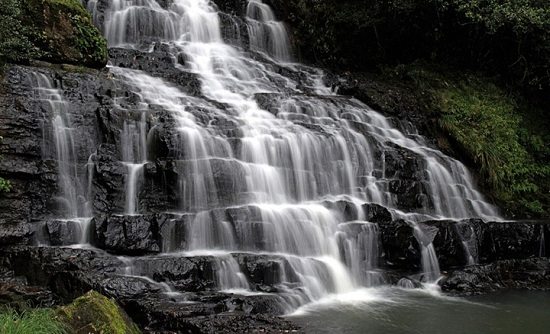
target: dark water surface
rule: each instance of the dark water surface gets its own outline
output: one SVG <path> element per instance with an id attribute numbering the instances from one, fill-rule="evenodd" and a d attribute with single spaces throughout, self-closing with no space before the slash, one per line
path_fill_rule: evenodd
<path id="1" fill-rule="evenodd" d="M 550 334 L 550 292 L 511 291 L 468 298 L 454 298 L 441 296 L 434 292 L 412 290 L 388 289 L 368 289 L 359 292 L 324 300 L 317 304 L 304 307 L 288 318 L 301 325 L 310 333 L 343 333 L 388 334 L 417 333 L 421 334 L 440 333 L 490 334 L 494 333 L 505 334 Z"/>

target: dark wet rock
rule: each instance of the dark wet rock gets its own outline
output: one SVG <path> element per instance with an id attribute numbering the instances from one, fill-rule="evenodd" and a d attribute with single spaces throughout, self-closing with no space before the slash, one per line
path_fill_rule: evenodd
<path id="1" fill-rule="evenodd" d="M 0 221 L 0 245 L 4 247 L 12 245 L 23 245 L 30 244 L 32 240 L 34 234 L 29 223 L 23 222 L 16 222 L 12 223 L 4 222 Z"/>
<path id="2" fill-rule="evenodd" d="M 120 254 L 131 254 L 135 255 L 160 252 L 162 243 L 159 231 L 159 226 L 164 218 L 156 215 L 113 215 L 103 218 L 94 218 L 93 224 L 95 227 L 95 242 L 98 247 L 107 251 Z"/>
<path id="3" fill-rule="evenodd" d="M 480 240 L 480 261 L 484 263 L 505 259 L 521 259 L 540 256 L 543 250 L 547 248 L 547 242 L 549 235 L 549 224 L 524 222 L 489 222 Z"/>
<path id="4" fill-rule="evenodd" d="M 448 273 L 439 283 L 444 292 L 457 295 L 472 295 L 493 292 L 504 289 L 550 289 L 550 260 L 547 258 L 533 258 L 535 259 L 511 260 L 503 260 L 484 265 L 477 265 L 455 270 Z"/>
<path id="5" fill-rule="evenodd" d="M 69 245 L 78 243 L 82 234 L 82 232 L 78 222 L 74 221 L 66 220 L 51 220 L 46 222 L 45 227 L 48 238 L 50 245 L 55 246 Z"/>
<path id="6" fill-rule="evenodd" d="M 362 207 L 364 211 L 366 220 L 373 223 L 379 223 L 381 224 L 391 222 L 392 218 L 391 214 L 385 207 L 375 204 L 370 203 L 368 204 L 364 204 Z"/>
<path id="7" fill-rule="evenodd" d="M 249 314 L 245 312 L 235 310 L 231 312 L 229 309 L 234 307 L 239 297 L 233 297 L 222 294 L 215 294 L 209 297 L 203 298 L 200 303 L 185 304 L 148 298 L 135 299 L 125 302 L 124 307 L 134 320 L 148 332 L 157 333 L 177 332 L 184 331 L 188 333 L 213 333 L 217 332 L 230 333 L 261 332 L 274 332 L 297 331 L 299 327 L 278 317 L 264 314 Z M 226 300 L 230 300 L 227 304 L 218 302 Z"/>
<path id="8" fill-rule="evenodd" d="M 185 66 L 185 58 L 174 59 L 167 45 L 158 44 L 152 52 L 143 52 L 136 50 L 113 48 L 109 49 L 110 62 L 115 66 L 135 70 L 143 71 L 149 74 L 157 77 L 161 77 L 165 80 L 172 83 L 180 88 L 185 92 L 191 95 L 198 96 L 202 95 L 200 90 L 201 84 L 196 74 L 186 71 L 182 68 L 176 68 L 176 60 L 180 65 Z"/>
<path id="9" fill-rule="evenodd" d="M 418 242 L 414 235 L 414 230 L 411 225 L 403 220 L 398 220 L 379 224 L 381 239 L 380 241 L 383 252 L 381 255 L 382 261 L 382 267 L 393 269 L 398 269 L 408 271 L 420 271 L 421 265 L 421 258 L 420 247 Z"/>
<path id="10" fill-rule="evenodd" d="M 468 262 L 467 253 L 470 250 L 466 250 L 462 238 L 457 229 L 460 223 L 460 222 L 444 220 L 445 221 L 427 221 L 420 224 L 433 229 L 435 234 L 432 243 L 438 258 L 439 264 L 441 269 L 466 265 Z"/>
<path id="11" fill-rule="evenodd" d="M 162 288 L 156 283 L 147 280 L 142 277 L 136 277 L 124 275 L 110 275 L 109 277 L 105 278 L 98 283 L 102 291 L 107 295 L 115 298 L 121 300 L 137 298 L 140 298 L 145 295 L 158 293 L 162 292 Z"/>
<path id="12" fill-rule="evenodd" d="M 43 287 L 37 286 L 30 286 L 23 282 L 17 281 L 0 281 L 0 308 L 7 307 L 17 310 L 23 310 L 28 308 L 45 307 L 51 307 L 57 305 L 59 301 L 56 295 Z"/>
<path id="13" fill-rule="evenodd" d="M 180 256 L 162 256 L 158 257 L 147 257 L 136 259 L 133 263 L 135 274 L 142 276 L 148 276 L 159 282 L 167 282 L 181 291 L 199 291 L 213 289 L 216 287 L 215 274 L 216 268 L 213 257 L 207 256 L 196 256 L 192 257 Z"/>
<path id="14" fill-rule="evenodd" d="M 122 265 L 118 259 L 96 251 L 81 249 L 45 247 L 21 247 L 5 249 L 0 252 L 0 258 L 3 268 L 10 270 L 12 276 L 24 278 L 29 285 L 47 287 L 64 301 L 69 301 L 94 288 L 99 288 L 100 278 L 110 274 L 115 274 Z"/>
<path id="15" fill-rule="evenodd" d="M 267 292 L 276 292 L 275 286 L 282 283 L 291 283 L 298 282 L 298 278 L 287 259 L 281 256 L 273 255 L 239 254 L 234 254 L 234 257 L 239 264 L 241 270 L 248 279 L 249 283 L 253 284 L 257 290 Z M 280 280 L 283 278 L 284 282 Z"/>
<path id="16" fill-rule="evenodd" d="M 395 204 L 399 208 L 406 211 L 413 211 L 424 210 L 431 207 L 427 190 L 424 184 L 427 180 L 425 173 L 425 161 L 416 153 L 398 146 L 387 144 L 383 155 L 385 171 L 384 176 L 389 179 L 388 185 L 390 191 L 394 197 Z"/>
<path id="17" fill-rule="evenodd" d="M 116 156 L 117 153 L 116 146 L 111 144 L 101 144 L 98 148 L 96 153 L 93 157 L 94 167 L 94 176 L 93 180 L 94 192 L 93 205 L 96 212 L 100 213 L 119 212 L 123 212 L 124 194 L 124 178 L 126 171 L 124 167 L 118 160 Z"/>

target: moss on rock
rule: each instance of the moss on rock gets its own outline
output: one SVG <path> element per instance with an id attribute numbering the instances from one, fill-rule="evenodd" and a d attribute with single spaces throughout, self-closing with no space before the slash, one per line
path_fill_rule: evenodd
<path id="1" fill-rule="evenodd" d="M 104 334 L 137 334 L 141 333 L 137 326 L 131 320 L 121 308 L 117 305 L 115 301 L 104 296 L 95 291 L 91 291 L 86 294 L 74 300 L 71 304 L 59 308 L 57 313 L 60 320 L 70 328 L 70 333 L 80 333 L 87 334 L 91 333 Z"/>
<path id="2" fill-rule="evenodd" d="M 78 0 L 0 0 L 0 12 L 3 20 L 10 20 L 14 22 L 11 26 L 17 25 L 19 30 L 17 38 L 13 38 L 7 43 L 0 43 L 5 44 L 17 51 L 16 55 L 8 50 L 0 55 L 8 61 L 25 62 L 31 59 L 39 59 L 54 63 L 76 64 L 96 68 L 104 67 L 107 61 L 107 47 L 106 42 L 97 28 L 93 25 L 90 15 L 84 8 Z M 7 31 L 4 40 L 14 33 Z M 10 27 L 4 28 L 10 31 Z"/>

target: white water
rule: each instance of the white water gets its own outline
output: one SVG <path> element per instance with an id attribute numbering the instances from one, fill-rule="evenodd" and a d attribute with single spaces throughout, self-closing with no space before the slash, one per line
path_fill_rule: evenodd
<path id="1" fill-rule="evenodd" d="M 254 59 L 246 51 L 226 44 L 222 37 L 220 20 L 214 6 L 208 0 L 174 0 L 168 8 L 163 8 L 154 0 L 113 0 L 105 18 L 104 31 L 110 46 L 149 50 L 151 41 L 168 43 L 175 57 L 185 55 L 185 65 L 178 65 L 180 70 L 196 74 L 200 80 L 202 93 L 208 100 L 190 96 L 164 80 L 139 71 L 112 67 L 111 72 L 136 92 L 144 105 L 155 105 L 169 111 L 177 125 L 180 210 L 195 215 L 185 229 L 185 253 L 219 251 L 217 271 L 218 287 L 223 290 L 248 290 L 250 286 L 230 254 L 235 251 L 274 255 L 282 268 L 278 287 L 290 309 L 335 294 L 349 294 L 364 286 L 383 284 L 383 276 L 378 269 L 378 225 L 364 220 L 361 204 L 376 203 L 388 207 L 395 216 L 410 220 L 422 250 L 422 265 L 426 282 L 436 282 L 440 272 L 431 237 L 415 222 L 423 219 L 479 217 L 492 220 L 499 214 L 476 189 L 471 176 L 463 164 L 428 146 L 416 136 L 409 136 L 395 128 L 388 119 L 357 100 L 334 95 L 322 83 L 322 71 L 292 63 L 290 43 L 283 23 L 278 22 L 270 7 L 257 0 L 250 0 L 246 9 L 251 50 L 268 58 L 265 62 Z M 420 158 L 427 178 L 423 185 L 429 198 L 426 204 L 417 211 L 403 212 L 394 193 L 389 191 L 393 176 L 386 176 L 386 160 L 395 145 Z M 147 160 L 145 122 L 142 117 L 137 123 L 125 123 L 122 139 L 124 162 L 128 165 L 127 192 L 125 210 L 127 214 L 139 213 L 138 194 L 143 165 Z M 356 207 L 355 217 L 345 217 L 331 206 L 340 199 Z M 299 74 L 302 82 L 279 75 L 277 65 Z M 225 133 L 218 123 L 228 124 L 238 135 Z M 210 101 L 222 103 L 228 107 L 222 108 Z M 173 245 L 163 245 L 170 250 L 178 249 Z M 261 104 L 261 93 L 268 97 Z"/>
<path id="2" fill-rule="evenodd" d="M 139 212 L 139 191 L 143 176 L 143 168 L 146 162 L 147 154 L 147 141 L 146 118 L 146 113 L 142 112 L 139 120 L 128 119 L 124 121 L 123 129 L 121 135 L 121 144 L 122 160 L 128 171 L 125 182 L 126 186 L 125 213 L 129 215 L 135 214 Z"/>
<path id="3" fill-rule="evenodd" d="M 35 88 L 38 98 L 51 121 L 51 125 L 44 124 L 43 133 L 44 133 L 43 154 L 52 155 L 57 164 L 57 180 L 60 193 L 54 198 L 59 206 L 61 218 L 71 224 L 77 225 L 80 236 L 76 237 L 80 244 L 87 244 L 89 240 L 89 227 L 91 220 L 90 188 L 91 184 L 90 178 L 86 181 L 86 177 L 91 177 L 93 170 L 93 163 L 90 157 L 87 164 L 79 167 L 78 160 L 78 148 L 75 142 L 76 129 L 72 127 L 70 113 L 70 104 L 64 99 L 62 90 L 55 87 L 55 83 L 44 74 L 35 71 L 32 75 L 31 81 Z M 48 137 L 53 139 L 54 147 L 48 147 L 51 141 Z"/>

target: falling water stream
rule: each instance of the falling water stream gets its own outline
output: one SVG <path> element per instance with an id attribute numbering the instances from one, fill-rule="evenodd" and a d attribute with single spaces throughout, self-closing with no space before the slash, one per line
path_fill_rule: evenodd
<path id="1" fill-rule="evenodd" d="M 124 215 L 143 214 L 140 204 L 140 190 L 148 157 L 147 138 L 155 121 L 147 116 L 151 106 L 167 111 L 175 121 L 177 148 L 174 159 L 178 173 L 179 212 L 193 216 L 183 229 L 182 242 L 175 244 L 166 241 L 162 248 L 173 256 L 209 255 L 215 258 L 216 280 L 219 290 L 254 294 L 232 253 L 261 254 L 276 258 L 281 268 L 276 279 L 281 299 L 289 312 L 302 305 L 333 295 L 349 294 L 360 289 L 384 284 L 384 277 L 379 267 L 379 225 L 366 220 L 362 206 L 371 202 L 387 207 L 395 218 L 403 218 L 410 222 L 422 250 L 424 282 L 436 282 L 440 273 L 431 233 L 419 221 L 431 219 L 480 217 L 486 219 L 496 219 L 499 213 L 477 190 L 470 174 L 463 164 L 430 147 L 419 136 L 401 132 L 390 120 L 357 100 L 335 94 L 322 83 L 323 71 L 293 62 L 291 46 L 285 25 L 277 19 L 270 7 L 260 0 L 249 0 L 246 8 L 249 48 L 225 43 L 217 7 L 207 0 L 174 0 L 167 3 L 150 0 L 112 0 L 105 12 L 101 27 L 111 47 L 148 51 L 163 43 L 169 48 L 174 59 L 185 59 L 184 64 L 174 64 L 180 71 L 198 76 L 202 96 L 193 96 L 166 80 L 138 70 L 109 66 L 113 77 L 135 92 L 140 108 L 128 111 L 120 136 L 121 162 L 126 167 Z M 36 76 L 40 98 L 51 105 L 61 196 L 66 208 L 65 218 L 78 219 L 92 215 L 84 206 L 87 191 L 80 186 L 81 175 L 75 171 L 73 133 L 61 92 L 46 77 Z M 397 148 L 407 151 L 422 163 L 426 198 L 423 207 L 414 211 L 404 211 L 390 186 L 394 178 L 386 174 L 386 157 Z M 356 209 L 351 217 L 345 217 L 333 207 L 341 201 Z M 88 8 L 97 19 L 97 1 L 87 1 Z M 300 82 L 282 74 L 281 69 L 298 74 Z M 137 276 L 129 261 L 127 274 Z M 80 243 L 88 242 L 84 233 Z"/>
<path id="2" fill-rule="evenodd" d="M 53 140 L 53 147 L 44 147 L 43 152 L 47 154 L 47 160 L 52 155 L 57 164 L 59 188 L 60 192 L 56 198 L 62 220 L 67 224 L 77 226 L 79 236 L 75 237 L 79 244 L 87 244 L 89 240 L 89 226 L 92 218 L 91 205 L 89 198 L 89 191 L 91 183 L 91 156 L 88 165 L 81 168 L 77 162 L 78 147 L 76 147 L 74 136 L 78 135 L 77 130 L 71 126 L 70 106 L 64 99 L 62 90 L 55 87 L 55 83 L 44 74 L 36 72 L 31 79 L 36 88 L 39 100 L 51 119 L 51 124 L 44 127 L 43 132 L 51 132 L 51 136 Z M 43 145 L 48 146 L 52 141 L 47 140 Z"/>

